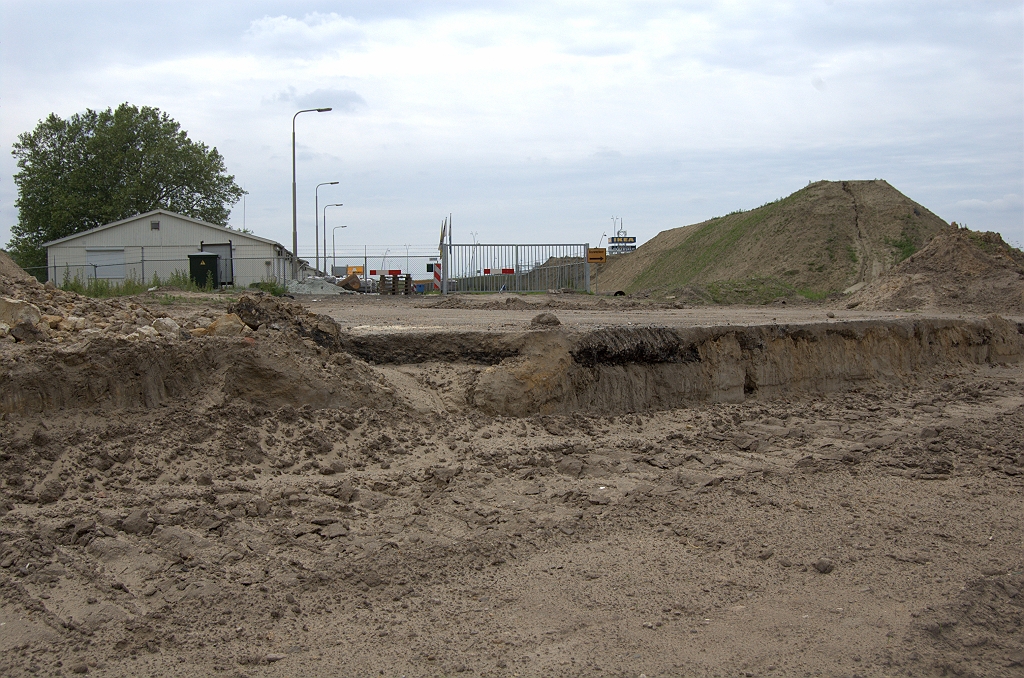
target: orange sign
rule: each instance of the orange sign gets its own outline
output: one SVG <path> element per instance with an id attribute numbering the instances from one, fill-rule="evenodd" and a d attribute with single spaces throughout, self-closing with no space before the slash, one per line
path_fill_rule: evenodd
<path id="1" fill-rule="evenodd" d="M 587 253 L 587 263 L 606 263 L 607 256 L 607 252 L 606 248 L 588 248 Z"/>

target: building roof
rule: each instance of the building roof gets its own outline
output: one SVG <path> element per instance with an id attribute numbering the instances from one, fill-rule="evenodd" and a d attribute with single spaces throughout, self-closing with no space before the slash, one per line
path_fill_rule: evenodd
<path id="1" fill-rule="evenodd" d="M 223 231 L 233 236 L 245 238 L 280 247 L 287 253 L 291 254 L 285 247 L 278 242 L 211 223 L 162 209 L 157 209 L 149 212 L 137 215 L 51 241 L 43 243 L 44 248 L 71 240 L 130 222 L 160 214 Z"/>

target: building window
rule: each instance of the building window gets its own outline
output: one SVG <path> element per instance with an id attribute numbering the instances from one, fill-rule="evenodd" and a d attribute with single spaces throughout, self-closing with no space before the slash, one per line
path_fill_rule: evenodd
<path id="1" fill-rule="evenodd" d="M 153 230 L 160 230 L 160 222 L 158 221 L 151 221 L 150 226 L 152 231 Z"/>
<path id="2" fill-rule="evenodd" d="M 125 253 L 122 248 L 86 249 L 87 264 L 86 271 L 88 278 L 112 280 L 125 280 Z"/>

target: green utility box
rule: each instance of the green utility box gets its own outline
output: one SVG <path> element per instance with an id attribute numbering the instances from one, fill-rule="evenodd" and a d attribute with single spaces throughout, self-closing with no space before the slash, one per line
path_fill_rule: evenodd
<path id="1" fill-rule="evenodd" d="M 190 278 L 197 286 L 202 287 L 206 286 L 208 282 L 212 280 L 212 287 L 219 288 L 221 283 L 218 272 L 219 254 L 208 252 L 189 253 L 189 272 Z"/>

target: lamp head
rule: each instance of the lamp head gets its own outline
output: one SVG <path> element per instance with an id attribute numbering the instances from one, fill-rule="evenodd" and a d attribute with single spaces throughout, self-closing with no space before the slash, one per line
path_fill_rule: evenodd
<path id="1" fill-rule="evenodd" d="M 332 107 L 322 107 L 324 108 L 319 108 L 315 109 L 317 113 L 318 112 L 327 112 L 332 111 Z"/>

